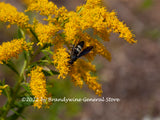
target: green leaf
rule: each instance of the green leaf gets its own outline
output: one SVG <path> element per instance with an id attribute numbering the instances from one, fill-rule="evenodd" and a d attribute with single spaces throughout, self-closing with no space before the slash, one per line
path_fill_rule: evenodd
<path id="1" fill-rule="evenodd" d="M 26 74 L 31 73 L 29 72 L 33 69 L 32 68 L 36 66 L 36 62 L 34 62 L 34 63 L 27 67 L 26 70 Z"/>
<path id="2" fill-rule="evenodd" d="M 45 44 L 44 45 L 41 49 L 41 50 L 49 47 L 53 45 L 51 43 L 47 43 Z"/>
<path id="3" fill-rule="evenodd" d="M 46 64 L 44 63 L 50 63 L 50 61 L 46 60 L 39 60 L 38 63 L 42 65 L 42 63 Z"/>
<path id="4" fill-rule="evenodd" d="M 12 111 L 16 114 L 14 114 L 10 116 L 11 120 L 13 119 L 17 119 L 19 116 L 23 118 L 25 120 L 26 120 L 25 117 L 20 113 L 22 112 L 24 108 L 22 106 L 20 109 L 19 107 L 17 111 L 13 109 L 10 110 Z"/>
<path id="5" fill-rule="evenodd" d="M 52 55 L 53 53 L 53 51 L 46 49 L 42 49 L 44 50 L 41 50 L 44 54 L 49 53 Z"/>
<path id="6" fill-rule="evenodd" d="M 66 19 L 62 22 L 61 26 L 62 28 L 65 24 L 65 23 L 69 22 L 69 19 L 68 18 Z"/>
<path id="7" fill-rule="evenodd" d="M 27 52 L 28 51 L 23 51 L 23 54 L 26 61 L 28 59 L 27 55 L 28 57 Z"/>
<path id="8" fill-rule="evenodd" d="M 39 40 L 35 32 L 30 28 L 30 32 L 32 33 L 36 40 L 36 42 L 39 42 Z"/>
<path id="9" fill-rule="evenodd" d="M 23 66 L 22 65 L 20 76 L 22 76 L 25 70 L 27 63 L 27 61 L 25 59 Z"/>
<path id="10" fill-rule="evenodd" d="M 21 113 L 23 112 L 24 108 L 25 107 L 22 107 L 18 108 L 18 110 L 11 109 L 11 111 L 13 111 L 15 113 L 6 118 L 8 120 L 15 120 L 19 118 L 17 117 L 21 117 L 23 120 L 27 120 L 26 119 Z"/>
<path id="11" fill-rule="evenodd" d="M 0 79 L 0 84 L 1 86 L 5 85 L 5 79 L 1 80 Z"/>
<path id="12" fill-rule="evenodd" d="M 58 75 L 59 73 L 59 72 L 52 70 L 42 70 L 42 71 L 45 75 L 46 76 Z"/>
<path id="13" fill-rule="evenodd" d="M 24 83 L 23 85 L 22 83 L 22 87 L 29 93 L 30 93 L 30 88 L 28 83 Z"/>
<path id="14" fill-rule="evenodd" d="M 8 61 L 6 62 L 2 62 L 6 65 L 19 76 L 19 74 L 17 70 L 16 71 L 16 67 L 12 61 Z"/>
<path id="15" fill-rule="evenodd" d="M 43 50 L 42 51 L 44 55 L 44 58 L 43 56 L 39 62 L 41 62 L 50 63 L 48 64 L 52 63 L 52 59 L 51 59 L 50 55 L 53 55 L 53 52 L 50 50 L 45 49 Z"/>
<path id="16" fill-rule="evenodd" d="M 77 13 L 79 14 L 84 8 L 82 6 L 79 11 Z"/>
<path id="17" fill-rule="evenodd" d="M 59 35 L 64 38 L 67 36 L 63 33 L 60 33 Z"/>
<path id="18" fill-rule="evenodd" d="M 20 28 L 18 28 L 18 38 L 25 38 L 25 34 L 23 30 Z"/>

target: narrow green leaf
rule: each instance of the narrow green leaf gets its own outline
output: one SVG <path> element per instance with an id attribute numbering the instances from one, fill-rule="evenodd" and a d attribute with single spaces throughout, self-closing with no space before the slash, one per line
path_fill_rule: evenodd
<path id="1" fill-rule="evenodd" d="M 79 14 L 84 8 L 82 6 L 79 11 L 77 13 Z"/>
<path id="2" fill-rule="evenodd" d="M 20 28 L 18 28 L 18 38 L 25 38 L 25 34 L 23 30 Z"/>
<path id="3" fill-rule="evenodd" d="M 2 62 L 6 65 L 19 76 L 19 74 L 15 67 L 14 63 L 10 61 L 6 62 Z"/>
<path id="4" fill-rule="evenodd" d="M 21 34 L 20 27 L 18 30 L 18 38 L 22 38 L 24 36 Z"/>
<path id="5" fill-rule="evenodd" d="M 12 119 L 14 118 L 18 118 L 20 115 L 24 120 L 26 120 L 24 116 L 20 113 L 18 112 L 23 110 L 21 109 L 25 109 L 23 108 L 19 108 L 17 111 L 13 109 L 10 110 L 13 111 L 15 114 L 12 115 Z M 18 117 L 17 116 L 18 114 Z"/>
<path id="6" fill-rule="evenodd" d="M 60 73 L 56 71 L 51 70 L 54 75 L 59 75 Z"/>
<path id="7" fill-rule="evenodd" d="M 21 70 L 20 76 L 22 76 L 25 70 L 27 63 L 27 61 L 25 60 Z"/>
<path id="8" fill-rule="evenodd" d="M 22 86 L 29 94 L 30 92 L 30 88 L 28 83 L 24 83 L 26 84 L 22 84 Z"/>
<path id="9" fill-rule="evenodd" d="M 64 20 L 61 24 L 61 28 L 62 27 L 66 24 L 65 23 L 69 22 L 69 19 Z"/>
<path id="10" fill-rule="evenodd" d="M 25 60 L 28 60 L 28 52 L 27 51 L 23 51 L 23 53 Z"/>
<path id="11" fill-rule="evenodd" d="M 39 63 L 51 63 L 47 60 L 41 60 L 39 61 L 37 62 Z"/>
<path id="12" fill-rule="evenodd" d="M 45 76 L 49 76 L 58 75 L 59 73 L 59 72 L 52 70 L 47 71 L 49 70 L 42 70 L 45 75 Z"/>
<path id="13" fill-rule="evenodd" d="M 35 32 L 30 28 L 31 33 L 32 33 L 36 40 L 36 42 L 39 42 L 39 40 Z"/>
<path id="14" fill-rule="evenodd" d="M 17 111 L 13 109 L 11 109 L 14 113 L 14 114 L 8 117 L 7 116 L 7 120 L 14 120 L 18 119 L 19 116 L 23 118 L 25 120 L 27 119 L 21 114 L 23 112 L 24 108 L 25 107 L 21 107 L 20 109 L 19 107 Z"/>
<path id="15" fill-rule="evenodd" d="M 45 49 L 41 51 L 45 54 L 46 53 L 51 53 L 49 54 L 53 55 L 53 51 Z"/>
<path id="16" fill-rule="evenodd" d="M 44 44 L 44 45 L 41 49 L 41 50 L 49 47 L 53 45 L 50 43 L 46 43 L 48 44 Z"/>

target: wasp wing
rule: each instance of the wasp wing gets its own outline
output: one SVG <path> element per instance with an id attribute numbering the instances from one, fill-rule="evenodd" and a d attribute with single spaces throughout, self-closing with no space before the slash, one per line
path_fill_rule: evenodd
<path id="1" fill-rule="evenodd" d="M 85 55 L 90 52 L 93 48 L 93 46 L 90 46 L 86 48 L 76 57 L 78 58 L 84 55 Z"/>

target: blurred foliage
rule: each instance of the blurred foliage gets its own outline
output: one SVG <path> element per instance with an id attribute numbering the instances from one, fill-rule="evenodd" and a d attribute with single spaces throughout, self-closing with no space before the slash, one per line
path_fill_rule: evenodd
<path id="1" fill-rule="evenodd" d="M 28 119 L 34 119 L 43 120 L 47 118 L 47 120 L 61 120 L 66 119 L 64 120 L 69 120 L 73 117 L 75 116 L 81 111 L 82 107 L 82 103 L 78 102 L 70 102 L 66 103 L 62 102 L 56 102 L 52 104 L 49 109 L 42 108 L 44 109 L 38 110 L 38 109 L 33 111 L 33 107 L 30 107 L 24 111 L 23 115 Z M 52 94 L 52 98 L 59 98 L 63 99 L 64 97 L 67 98 L 74 98 L 76 95 L 76 98 L 83 98 L 84 96 L 88 96 L 86 92 L 81 89 L 81 90 L 73 86 L 73 84 L 69 79 L 63 80 L 59 80 L 55 78 L 51 77 L 47 82 L 50 84 L 47 87 L 48 92 Z M 42 113 L 44 114 L 41 114 Z"/>
<path id="2" fill-rule="evenodd" d="M 144 0 L 141 6 L 141 9 L 144 10 L 150 8 L 153 4 L 153 0 Z"/>
<path id="3" fill-rule="evenodd" d="M 160 38 L 160 30 L 158 29 L 148 29 L 144 31 L 144 36 L 153 40 L 156 40 Z"/>

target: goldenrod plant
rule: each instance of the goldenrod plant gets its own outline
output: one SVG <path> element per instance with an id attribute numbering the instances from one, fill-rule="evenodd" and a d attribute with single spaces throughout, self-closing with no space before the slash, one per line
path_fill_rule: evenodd
<path id="1" fill-rule="evenodd" d="M 43 106 L 48 106 L 52 104 L 48 101 L 42 101 L 42 99 L 47 99 L 49 94 L 47 90 L 47 81 L 46 83 L 47 76 L 55 76 L 59 79 L 70 79 L 76 86 L 83 87 L 84 83 L 93 91 L 94 91 L 96 95 L 101 96 L 102 94 L 102 89 L 101 84 L 97 83 L 98 78 L 93 74 L 96 70 L 95 65 L 92 64 L 92 62 L 97 55 L 101 55 L 109 61 L 111 60 L 111 55 L 110 53 L 103 44 L 103 42 L 108 42 L 111 32 L 119 34 L 119 38 L 122 38 L 131 44 L 136 43 L 135 36 L 131 32 L 124 22 L 121 21 L 117 18 L 115 10 L 110 12 L 102 5 L 101 0 L 86 0 L 86 3 L 82 5 L 77 7 L 75 11 L 68 11 L 64 6 L 59 8 L 52 2 L 50 2 L 47 0 L 26 0 L 27 8 L 24 12 L 18 12 L 16 8 L 9 4 L 0 1 L 0 21 L 6 24 L 8 29 L 13 25 L 17 25 L 19 29 L 18 28 L 18 33 L 17 38 L 12 40 L 7 40 L 10 42 L 3 42 L 0 46 L 0 63 L 7 66 L 14 71 L 17 76 L 17 81 L 13 87 L 7 85 L 4 81 L 0 83 L 0 95 L 3 94 L 7 97 L 7 101 L 5 105 L 0 109 L 0 117 L 4 120 L 8 117 L 9 110 L 12 109 L 22 107 L 24 110 L 25 106 L 16 104 L 22 93 L 28 93 L 27 95 L 33 96 L 36 100 L 34 101 L 33 106 L 39 109 Z M 84 48 L 90 46 L 94 47 L 83 57 L 78 59 L 72 64 L 69 63 L 71 56 L 69 53 L 74 45 L 77 45 L 80 41 L 84 41 Z M 23 66 L 21 66 L 21 70 L 17 70 L 17 64 L 14 64 L 13 60 L 14 58 L 19 59 L 20 54 L 24 56 Z M 35 17 L 34 19 L 27 15 L 28 12 L 38 13 L 42 16 L 42 20 L 39 20 Z M 18 113 L 19 108 L 15 113 Z"/>

